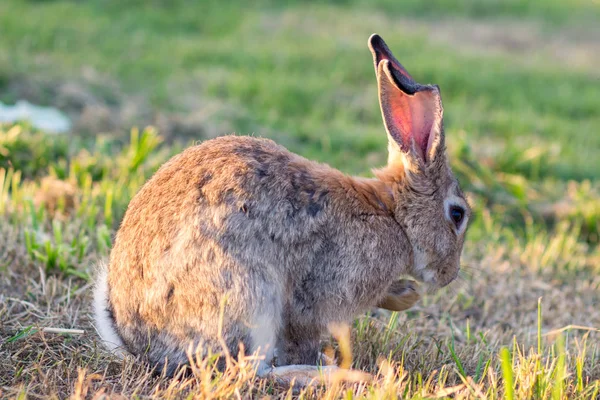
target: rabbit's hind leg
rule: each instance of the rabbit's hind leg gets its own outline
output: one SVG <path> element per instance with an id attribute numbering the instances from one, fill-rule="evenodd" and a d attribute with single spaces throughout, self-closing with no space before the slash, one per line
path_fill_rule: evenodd
<path id="1" fill-rule="evenodd" d="M 286 365 L 263 370 L 258 372 L 259 377 L 271 379 L 278 384 L 288 387 L 300 388 L 309 386 L 314 384 L 329 385 L 335 382 L 358 383 L 371 381 L 372 377 L 370 374 L 356 370 L 349 370 L 334 366 L 324 366 L 322 367 L 310 365 Z"/>
<path id="2" fill-rule="evenodd" d="M 321 331 L 318 327 L 310 325 L 303 325 L 297 324 L 288 320 L 286 325 L 282 331 L 278 341 L 277 350 L 277 366 L 292 365 L 312 365 L 316 366 L 320 360 L 320 343 Z"/>
<path id="3" fill-rule="evenodd" d="M 277 343 L 277 366 L 271 367 L 264 366 L 258 370 L 258 377 L 270 379 L 281 385 L 298 389 L 315 384 L 322 385 L 327 385 L 337 382 L 353 383 L 371 381 L 372 375 L 360 371 L 343 369 L 334 365 L 316 365 L 324 358 L 320 351 L 320 342 L 321 328 L 309 324 L 303 325 L 293 323 L 290 318 L 282 331 Z"/>

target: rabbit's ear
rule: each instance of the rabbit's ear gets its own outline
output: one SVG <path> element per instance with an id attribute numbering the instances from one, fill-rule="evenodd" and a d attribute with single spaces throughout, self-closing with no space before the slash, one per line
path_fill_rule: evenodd
<path id="1" fill-rule="evenodd" d="M 434 85 L 423 85 L 416 83 L 398 61 L 394 58 L 384 41 L 377 35 L 372 35 L 369 41 L 369 46 L 373 54 L 376 67 L 379 90 L 379 98 L 383 119 L 391 141 L 404 153 L 420 158 L 426 164 L 431 162 L 436 156 L 439 149 L 443 149 L 443 135 L 442 126 L 443 110 L 439 88 Z"/>
<path id="2" fill-rule="evenodd" d="M 402 77 L 406 80 L 414 83 L 413 79 L 407 71 L 393 55 L 384 40 L 378 34 L 372 34 L 368 42 L 369 48 L 373 56 L 375 72 L 378 73 L 378 69 L 379 63 L 383 60 L 389 60 L 392 68 L 396 74 Z"/>

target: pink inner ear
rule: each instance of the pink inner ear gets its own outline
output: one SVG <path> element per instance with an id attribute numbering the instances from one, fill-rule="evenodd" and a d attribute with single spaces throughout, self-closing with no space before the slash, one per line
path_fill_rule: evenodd
<path id="1" fill-rule="evenodd" d="M 411 139 L 414 139 L 419 154 L 425 161 L 432 141 L 432 128 L 434 124 L 437 112 L 436 100 L 434 92 L 428 91 L 418 92 L 411 96 L 395 88 L 391 88 L 386 91 L 383 107 L 387 103 L 388 128 L 391 134 L 399 134 L 401 143 L 399 143 L 404 151 L 410 151 Z M 388 93 L 392 91 L 396 93 Z"/>
<path id="2" fill-rule="evenodd" d="M 385 123 L 389 134 L 404 152 L 411 153 L 414 140 L 416 154 L 427 162 L 430 154 L 430 150 L 438 133 L 431 130 L 441 128 L 442 111 L 439 91 L 436 86 L 422 85 L 415 82 L 410 75 L 396 59 L 380 36 L 373 34 L 369 39 L 369 46 L 374 57 L 376 73 L 378 78 L 380 102 Z"/>

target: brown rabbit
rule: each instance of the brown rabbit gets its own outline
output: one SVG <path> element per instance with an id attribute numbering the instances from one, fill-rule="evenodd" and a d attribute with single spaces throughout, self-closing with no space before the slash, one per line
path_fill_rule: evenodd
<path id="1" fill-rule="evenodd" d="M 369 41 L 378 80 L 380 105 L 389 140 L 388 166 L 375 171 L 376 179 L 350 177 L 331 167 L 311 161 L 290 152 L 268 139 L 226 135 L 189 148 L 164 164 L 131 201 L 115 240 L 108 267 L 101 271 L 95 293 L 95 311 L 98 330 L 108 347 L 144 357 L 148 362 L 171 375 L 177 367 L 188 362 L 189 344 L 220 352 L 223 342 L 234 356 L 242 342 L 247 353 L 257 352 L 264 358 L 257 367 L 259 375 L 288 378 L 294 375 L 316 376 L 321 337 L 330 323 L 346 323 L 377 304 L 399 310 L 410 307 L 419 297 L 408 281 L 393 281 L 405 273 L 434 287 L 444 287 L 457 277 L 466 227 L 471 211 L 450 168 L 445 150 L 440 92 L 437 86 L 417 84 L 392 54 L 380 36 L 372 35 Z"/>

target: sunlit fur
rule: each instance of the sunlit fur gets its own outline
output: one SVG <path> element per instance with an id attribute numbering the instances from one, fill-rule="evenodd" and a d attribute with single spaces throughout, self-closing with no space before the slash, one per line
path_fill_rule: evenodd
<path id="1" fill-rule="evenodd" d="M 259 351 L 264 358 L 259 371 L 272 365 L 315 364 L 319 356 L 320 337 L 331 323 L 346 323 L 383 301 L 394 280 L 407 273 L 435 287 L 445 286 L 457 276 L 465 231 L 458 233 L 444 211 L 444 199 L 449 195 L 464 198 L 446 160 L 440 110 L 430 117 L 435 122 L 426 161 L 412 152 L 405 152 L 390 138 L 389 164 L 376 172 L 376 178 L 350 177 L 328 166 L 307 160 L 266 139 L 232 136 L 220 137 L 190 148 L 165 163 L 131 200 L 112 248 L 105 281 L 103 275 L 96 288 L 97 319 L 104 324 L 99 331 L 108 341 L 118 337 L 124 349 L 172 375 L 178 366 L 187 362 L 186 350 L 190 344 L 218 352 L 224 343 L 230 354 L 236 355 L 241 343 L 248 352 Z"/>

